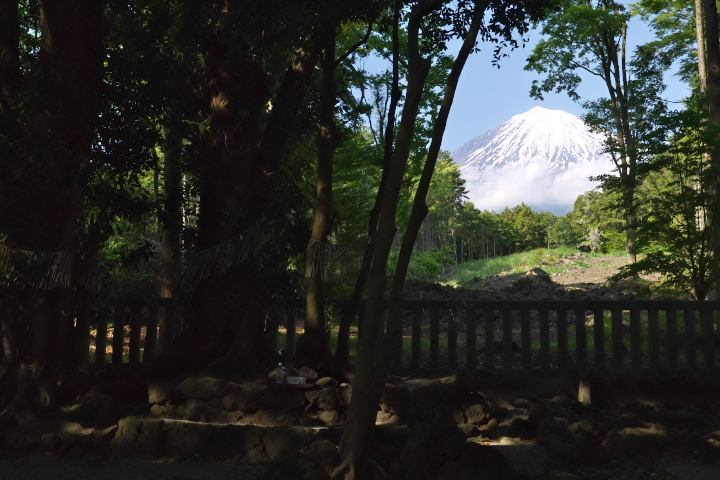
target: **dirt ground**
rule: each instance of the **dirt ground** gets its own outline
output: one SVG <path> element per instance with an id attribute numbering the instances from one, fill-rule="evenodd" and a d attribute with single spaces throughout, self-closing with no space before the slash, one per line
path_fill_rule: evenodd
<path id="1" fill-rule="evenodd" d="M 595 257 L 581 253 L 543 264 L 540 268 L 517 273 L 508 272 L 483 278 L 476 277 L 457 288 L 451 285 L 439 283 L 420 282 L 411 280 L 406 282 L 404 292 L 404 299 L 471 300 L 603 300 L 662 299 L 690 299 L 685 294 L 662 286 L 662 279 L 660 275 L 643 275 L 638 279 L 628 279 L 616 281 L 608 280 L 627 262 L 625 257 Z"/>

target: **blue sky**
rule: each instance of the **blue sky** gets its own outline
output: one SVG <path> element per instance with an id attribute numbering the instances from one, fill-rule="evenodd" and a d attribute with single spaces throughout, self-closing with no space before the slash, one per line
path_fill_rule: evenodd
<path id="1" fill-rule="evenodd" d="M 527 58 L 540 37 L 539 31 L 531 31 L 527 37 L 531 40 L 524 47 L 508 52 L 509 56 L 501 60 L 500 70 L 492 65 L 492 44 L 488 44 L 481 52 L 471 55 L 460 79 L 454 103 L 449 117 L 442 148 L 452 152 L 471 139 L 503 123 L 513 116 L 527 111 L 536 106 L 567 111 L 579 116 L 584 112 L 580 105 L 570 100 L 565 92 L 558 94 L 547 94 L 544 101 L 534 100 L 528 95 L 533 80 L 543 78 L 535 72 L 527 72 L 523 70 Z M 634 46 L 653 40 L 653 33 L 648 26 L 638 18 L 633 18 L 628 29 L 629 44 Z M 605 88 L 601 81 L 597 78 L 586 75 L 578 92 L 582 101 L 607 96 Z M 664 98 L 675 101 L 680 100 L 689 94 L 688 87 L 673 76 L 668 76 L 665 81 L 668 86 Z M 459 41 L 455 46 L 459 49 Z"/>

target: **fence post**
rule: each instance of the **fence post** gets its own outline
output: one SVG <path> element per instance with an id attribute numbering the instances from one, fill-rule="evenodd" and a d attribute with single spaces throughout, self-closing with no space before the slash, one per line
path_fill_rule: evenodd
<path id="1" fill-rule="evenodd" d="M 697 353 L 696 333 L 696 311 L 693 309 L 687 309 L 684 311 L 686 347 L 686 364 L 687 368 L 695 368 L 697 364 L 697 358 L 696 351 Z"/>
<path id="2" fill-rule="evenodd" d="M 678 347 L 677 324 L 677 310 L 673 309 L 669 309 L 666 313 L 667 331 L 667 345 L 669 366 L 675 369 L 678 365 Z"/>
<path id="3" fill-rule="evenodd" d="M 623 353 L 624 347 L 623 343 L 622 320 L 623 311 L 615 307 L 612 311 L 612 364 L 613 368 L 622 368 L 623 364 Z"/>
<path id="4" fill-rule="evenodd" d="M 141 319 L 142 313 L 142 306 L 136 306 L 131 307 L 130 314 L 130 327 L 129 350 L 129 363 L 137 365 L 140 363 L 141 353 L 140 349 L 141 337 L 141 331 L 142 323 Z"/>
<path id="5" fill-rule="evenodd" d="M 466 368 L 473 369 L 476 367 L 477 360 L 476 355 L 476 322 L 475 311 L 470 308 L 465 308 L 466 328 Z"/>
<path id="6" fill-rule="evenodd" d="M 508 369 L 512 368 L 513 345 L 512 332 L 512 310 L 505 308 L 502 310 L 503 332 L 503 368 Z"/>
<path id="7" fill-rule="evenodd" d="M 636 308 L 632 308 L 630 311 L 630 324 L 631 346 L 631 364 L 632 368 L 642 368 L 642 361 L 641 338 L 642 330 L 640 310 Z"/>
<path id="8" fill-rule="evenodd" d="M 653 369 L 660 369 L 660 346 L 659 323 L 659 312 L 656 308 L 648 309 L 648 326 L 650 367 Z"/>
<path id="9" fill-rule="evenodd" d="M 296 330 L 296 319 L 294 313 L 287 316 L 286 322 L 287 326 L 285 352 L 286 358 L 291 359 L 295 357 Z"/>
<path id="10" fill-rule="evenodd" d="M 420 365 L 421 345 L 421 332 L 422 308 L 415 307 L 412 312 L 411 346 L 412 347 L 411 354 L 411 369 L 419 369 Z"/>
<path id="11" fill-rule="evenodd" d="M 604 344 L 605 340 L 604 321 L 604 309 L 596 309 L 594 312 L 594 327 L 593 325 L 594 341 L 595 368 L 599 370 L 605 368 L 605 348 Z"/>
<path id="12" fill-rule="evenodd" d="M 494 350 L 495 346 L 494 341 L 494 310 L 490 308 L 485 308 L 483 313 L 485 337 L 484 366 L 486 369 L 491 370 L 494 368 L 494 357 L 495 353 Z"/>
<path id="13" fill-rule="evenodd" d="M 708 309 L 703 311 L 702 312 L 703 331 L 704 339 L 704 345 L 703 345 L 705 364 L 705 368 L 714 368 L 715 364 L 715 337 L 713 315 L 713 310 Z"/>
<path id="14" fill-rule="evenodd" d="M 403 357 L 403 352 L 404 330 L 404 309 L 401 313 L 402 319 L 400 323 L 400 329 L 398 333 L 397 348 L 396 355 L 394 361 L 394 367 L 397 369 L 402 369 Z"/>
<path id="15" fill-rule="evenodd" d="M 448 311 L 448 368 L 453 369 L 457 367 L 457 310 L 454 308 Z"/>
<path id="16" fill-rule="evenodd" d="M 532 368 L 532 345 L 530 315 L 530 310 L 526 308 L 522 308 L 520 311 L 521 323 L 521 339 L 522 361 L 523 368 Z"/>
<path id="17" fill-rule="evenodd" d="M 550 369 L 550 355 L 549 314 L 548 309 L 543 308 L 539 310 L 540 341 L 541 369 Z"/>
<path id="18" fill-rule="evenodd" d="M 568 367 L 568 346 L 567 315 L 567 311 L 564 307 L 557 310 L 558 347 L 558 367 L 562 369 Z"/>
<path id="19" fill-rule="evenodd" d="M 90 359 L 89 351 L 90 345 L 90 319 L 91 313 L 85 301 L 83 302 L 78 312 L 77 323 L 77 331 L 80 332 L 80 340 L 77 346 L 78 350 L 76 353 L 80 364 L 85 369 Z M 2 326 L 0 323 L 0 329 Z"/>
<path id="20" fill-rule="evenodd" d="M 143 363 L 146 364 L 152 362 L 156 356 L 158 340 L 158 312 L 160 307 L 155 300 L 148 309 L 145 340 L 144 343 Z"/>
<path id="21" fill-rule="evenodd" d="M 434 306 L 430 308 L 430 352 L 429 365 L 431 369 L 436 369 L 439 365 L 439 312 L 438 307 Z"/>
<path id="22" fill-rule="evenodd" d="M 587 337 L 587 332 L 585 320 L 585 310 L 582 308 L 576 308 L 575 313 L 576 343 L 576 347 L 575 351 L 576 355 L 576 363 L 575 367 L 580 369 L 582 371 L 586 371 L 588 364 Z"/>
<path id="23" fill-rule="evenodd" d="M 104 365 L 106 361 L 107 338 L 108 326 L 107 309 L 105 312 L 101 312 L 96 318 L 96 337 L 95 346 L 96 344 L 95 361 L 96 365 Z"/>
<path id="24" fill-rule="evenodd" d="M 125 320 L 125 306 L 116 306 L 114 309 L 113 323 L 112 354 L 112 364 L 119 364 L 123 363 L 124 330 Z"/>

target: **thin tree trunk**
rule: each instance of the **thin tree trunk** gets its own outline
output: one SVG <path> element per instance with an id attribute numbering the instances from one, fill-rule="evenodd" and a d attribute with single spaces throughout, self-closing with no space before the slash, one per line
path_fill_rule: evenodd
<path id="1" fill-rule="evenodd" d="M 176 289 L 181 273 L 181 267 L 182 197 L 183 192 L 181 159 L 182 149 L 182 139 L 180 119 L 176 118 L 168 118 L 164 131 L 165 148 L 164 157 L 163 197 L 164 201 L 161 244 L 162 250 L 161 298 L 174 298 Z"/>
<path id="2" fill-rule="evenodd" d="M 344 462 L 331 473 L 334 479 L 344 474 L 346 480 L 353 480 L 357 478 L 358 467 L 363 460 L 375 425 L 377 407 L 390 364 L 399 346 L 398 341 L 402 326 L 401 295 L 413 246 L 427 212 L 426 198 L 458 79 L 466 60 L 474 46 L 486 6 L 476 5 L 472 24 L 450 74 L 445 95 L 433 134 L 433 138 L 413 204 L 410 221 L 404 235 L 390 294 L 387 331 L 384 336 L 375 336 L 382 312 L 381 304 L 386 289 L 385 267 L 396 229 L 395 218 L 402 181 L 420 101 L 431 63 L 420 55 L 418 47 L 419 26 L 423 17 L 422 6 L 415 6 L 411 12 L 408 27 L 410 54 L 408 70 L 408 89 L 396 149 L 394 153 L 388 177 L 388 189 L 383 203 L 378 232 L 378 241 L 371 274 L 371 288 L 360 338 L 353 395 L 339 449 Z M 376 360 L 376 345 L 377 341 L 382 341 L 381 356 Z"/>
<path id="3" fill-rule="evenodd" d="M 376 241 L 376 234 L 389 172 L 389 168 L 394 150 L 396 111 L 401 94 L 399 86 L 399 78 L 400 74 L 399 65 L 400 48 L 399 43 L 399 26 L 401 15 L 402 1 L 396 0 L 394 4 L 393 23 L 393 53 L 392 57 L 393 75 L 391 90 L 391 97 L 384 138 L 385 143 L 384 148 L 383 171 L 375 202 L 370 214 L 368 225 L 368 242 L 363 259 L 362 267 L 355 285 L 349 306 L 342 312 L 338 335 L 338 341 L 335 358 L 339 363 L 346 364 L 349 358 L 349 336 L 350 328 L 359 308 L 370 274 Z"/>
<path id="4" fill-rule="evenodd" d="M 327 335 L 324 286 L 325 276 L 325 257 L 327 242 L 332 226 L 332 179 L 334 155 L 337 144 L 337 128 L 335 122 L 335 105 L 337 96 L 335 47 L 336 39 L 336 26 L 334 22 L 328 22 L 319 35 L 318 48 L 321 52 L 320 61 L 323 77 L 320 94 L 320 125 L 317 143 L 318 151 L 318 177 L 317 181 L 314 224 L 308 249 L 308 267 L 306 275 L 306 311 L 305 332 L 296 347 L 298 356 L 325 361 L 331 357 Z"/>

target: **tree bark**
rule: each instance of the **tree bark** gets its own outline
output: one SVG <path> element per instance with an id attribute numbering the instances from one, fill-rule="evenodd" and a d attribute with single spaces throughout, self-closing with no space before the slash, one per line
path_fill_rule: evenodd
<path id="1" fill-rule="evenodd" d="M 0 0 L 0 114 L 10 109 L 20 83 L 19 38 L 20 33 L 18 0 Z"/>
<path id="2" fill-rule="evenodd" d="M 394 4 L 393 17 L 393 54 L 392 58 L 393 72 L 390 103 L 388 111 L 384 142 L 383 173 L 374 205 L 371 211 L 368 226 L 368 242 L 363 259 L 362 267 L 355 285 L 349 306 L 342 312 L 335 358 L 339 363 L 347 364 L 349 356 L 349 334 L 352 323 L 358 311 L 360 302 L 364 293 L 369 276 L 375 247 L 377 226 L 387 182 L 387 176 L 394 149 L 396 110 L 401 94 L 399 86 L 399 28 L 401 8 L 401 0 L 396 0 Z"/>
<path id="3" fill-rule="evenodd" d="M 260 220 L 272 193 L 273 179 L 291 142 L 292 126 L 317 62 L 317 52 L 298 48 L 273 99 L 271 93 L 271 80 L 253 56 L 231 52 L 224 32 L 217 31 L 208 45 L 207 58 L 211 79 L 206 91 L 205 106 L 202 113 L 207 127 L 202 133 L 203 162 L 200 174 L 200 213 L 196 248 L 201 251 L 226 242 Z M 184 369 L 195 371 L 218 372 L 230 370 L 234 373 L 249 376 L 265 373 L 267 367 L 277 359 L 264 333 L 264 310 L 267 306 L 259 265 L 253 258 L 225 272 L 214 271 L 199 284 L 191 302 L 187 330 L 158 364 L 156 376 L 165 376 Z M 266 123 L 262 122 L 270 99 L 273 104 Z"/>
<path id="4" fill-rule="evenodd" d="M 715 0 L 695 0 L 695 6 L 699 85 L 701 93 L 708 95 L 706 106 L 709 121 L 714 124 L 720 124 L 720 48 L 717 5 Z M 714 182 L 709 188 L 711 198 L 715 199 L 714 205 L 708 205 L 706 217 L 711 224 L 717 221 L 719 215 L 717 198 L 720 191 L 719 182 Z M 706 161 L 711 167 L 716 169 L 720 168 L 720 154 L 715 147 L 710 147 L 706 155 Z M 720 238 L 718 238 L 718 229 L 713 229 L 714 234 L 711 242 L 714 258 L 720 258 Z M 720 282 L 716 282 L 714 293 L 715 298 L 720 298 Z M 717 271 L 713 272 L 716 279 L 719 275 Z"/>
<path id="5" fill-rule="evenodd" d="M 346 480 L 356 479 L 374 429 L 378 405 L 389 367 L 397 349 L 402 320 L 400 299 L 410 255 L 422 222 L 415 210 L 424 209 L 423 219 L 427 212 L 425 200 L 440 145 L 434 136 L 413 206 L 410 223 L 414 230 L 404 235 L 390 295 L 390 308 L 386 333 L 381 332 L 382 303 L 385 294 L 387 262 L 396 231 L 395 217 L 406 163 L 408 157 L 421 97 L 431 64 L 430 60 L 422 57 L 418 48 L 419 25 L 424 16 L 429 12 L 428 5 L 415 5 L 411 11 L 408 26 L 409 52 L 407 94 L 395 150 L 389 168 L 387 186 L 380 214 L 376 248 L 370 275 L 370 289 L 360 337 L 352 399 L 339 450 L 343 459 L 342 464 L 331 472 L 331 477 L 338 478 L 344 475 Z M 473 47 L 487 3 L 482 6 L 477 5 L 470 30 L 448 81 L 448 89 L 435 128 L 440 140 L 444 130 L 455 87 L 464 63 Z M 382 342 L 382 349 L 378 358 L 376 352 L 378 342 Z"/>
<path id="6" fill-rule="evenodd" d="M 8 244 L 18 248 L 40 252 L 69 252 L 78 249 L 78 238 L 95 124 L 100 110 L 103 69 L 102 6 L 98 3 L 75 0 L 40 0 L 41 45 L 37 64 L 39 80 L 28 88 L 28 94 L 34 101 L 27 105 L 27 119 L 12 133 L 20 148 L 6 148 L 0 172 L 0 188 L 3 198 L 3 210 L 0 214 L 0 231 L 8 235 Z M 6 352 L 13 359 L 6 362 L 5 376 L 14 377 L 14 396 L 0 416 L 5 420 L 23 421 L 29 412 L 54 405 L 58 381 L 78 366 L 76 335 L 73 324 L 76 298 L 73 289 L 35 290 L 24 287 L 10 290 L 18 303 L 13 315 L 18 315 L 22 306 L 26 321 L 34 326 L 28 331 L 24 322 L 3 321 L 4 338 L 9 341 Z M 0 115 L 11 115 L 7 109 L 19 87 L 19 63 L 14 39 L 17 33 L 17 3 L 2 1 L 0 5 L 0 78 L 1 100 Z"/>
<path id="7" fill-rule="evenodd" d="M 324 283 L 327 279 L 325 267 L 327 241 L 332 227 L 332 179 L 334 155 L 338 142 L 337 127 L 335 123 L 335 106 L 337 98 L 336 67 L 336 32 L 337 26 L 334 21 L 327 21 L 318 37 L 318 49 L 323 52 L 320 56 L 320 64 L 323 74 L 320 94 L 319 115 L 320 124 L 317 143 L 318 153 L 318 176 L 317 181 L 314 223 L 307 254 L 308 264 L 306 275 L 306 311 L 305 332 L 297 344 L 297 356 L 320 361 L 328 361 L 331 356 L 329 345 L 325 307 Z"/>
<path id="8" fill-rule="evenodd" d="M 166 119 L 166 123 L 163 133 L 165 144 L 164 160 L 163 197 L 163 213 L 161 245 L 162 251 L 161 298 L 175 298 L 175 290 L 179 281 L 182 267 L 181 260 L 182 206 L 183 187 L 182 180 L 182 135 L 180 131 L 180 119 L 171 117 Z"/>

